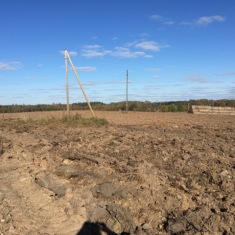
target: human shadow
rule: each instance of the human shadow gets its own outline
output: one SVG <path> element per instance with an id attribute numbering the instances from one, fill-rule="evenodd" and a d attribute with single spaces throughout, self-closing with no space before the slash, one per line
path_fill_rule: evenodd
<path id="1" fill-rule="evenodd" d="M 86 221 L 76 235 L 101 235 L 105 233 L 105 234 L 110 235 L 118 235 L 118 234 L 112 231 L 103 223 L 96 222 L 92 222 Z M 129 233 L 122 232 L 120 235 L 128 235 Z"/>

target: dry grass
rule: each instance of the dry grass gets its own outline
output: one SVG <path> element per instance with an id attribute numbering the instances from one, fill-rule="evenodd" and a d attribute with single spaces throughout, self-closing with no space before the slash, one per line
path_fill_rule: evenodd
<path id="1" fill-rule="evenodd" d="M 78 114 L 72 115 L 68 115 L 64 114 L 63 116 L 51 116 L 39 118 L 36 119 L 29 116 L 30 117 L 19 118 L 13 119 L 15 118 L 0 119 L 0 123 L 6 123 L 14 125 L 29 125 L 33 124 L 44 125 L 58 124 L 73 125 L 92 126 L 100 126 L 107 125 L 108 123 L 107 119 L 94 117 L 90 118 L 85 118 Z"/>
<path id="2" fill-rule="evenodd" d="M 77 125 L 92 126 L 100 126 L 108 124 L 108 121 L 106 120 L 107 119 L 94 117 L 90 118 L 84 118 L 82 117 L 78 114 L 71 116 L 66 115 L 61 118 L 63 119 L 60 119 L 61 122 L 66 124 L 73 125 Z"/>

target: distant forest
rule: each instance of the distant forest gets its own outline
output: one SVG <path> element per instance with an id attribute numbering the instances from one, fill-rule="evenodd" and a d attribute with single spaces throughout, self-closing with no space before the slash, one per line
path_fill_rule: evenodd
<path id="1" fill-rule="evenodd" d="M 128 101 L 128 111 L 136 111 L 157 112 L 155 111 L 164 112 L 188 112 L 192 104 L 193 105 L 215 106 L 222 107 L 235 107 L 235 100 L 217 100 L 199 99 L 201 100 L 178 101 L 163 102 L 137 101 Z M 66 110 L 66 104 L 56 103 L 51 104 L 47 104 L 27 105 L 23 104 L 23 105 L 14 104 L 10 105 L 0 105 L 0 113 L 5 113 L 26 112 L 45 111 L 49 111 Z M 91 105 L 94 110 L 107 111 L 117 111 L 121 110 L 126 111 L 126 102 L 122 102 L 115 102 L 107 104 L 100 102 L 91 102 Z M 85 110 L 89 109 L 86 101 L 81 103 L 76 103 L 70 104 L 70 110 Z"/>

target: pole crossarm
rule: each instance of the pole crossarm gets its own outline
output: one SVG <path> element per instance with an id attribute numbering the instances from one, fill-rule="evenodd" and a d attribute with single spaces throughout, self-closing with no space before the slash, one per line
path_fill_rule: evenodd
<path id="1" fill-rule="evenodd" d="M 73 71 L 75 75 L 79 85 L 85 98 L 88 105 L 93 116 L 94 118 L 95 116 L 95 115 L 92 108 L 88 98 L 86 94 L 84 89 L 83 88 L 82 84 L 80 80 L 76 70 L 73 64 L 69 54 L 67 50 L 65 50 L 65 56 L 68 60 L 69 61 Z"/>

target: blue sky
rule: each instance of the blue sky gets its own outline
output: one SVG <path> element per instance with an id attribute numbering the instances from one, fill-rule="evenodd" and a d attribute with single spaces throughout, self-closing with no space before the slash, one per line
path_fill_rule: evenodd
<path id="1" fill-rule="evenodd" d="M 235 99 L 235 0 L 229 0 L 66 0 L 0 0 L 0 105 L 13 104 L 66 103 L 65 80 L 65 71 L 63 51 L 67 49 L 77 70 L 78 74 L 90 101 L 99 101 L 107 103 L 125 100 L 125 90 L 126 70 L 129 70 L 129 100 L 156 101 L 167 101 L 197 99 L 205 98 L 210 99 Z M 70 102 L 85 102 L 84 98 L 72 70 L 69 69 Z"/>

